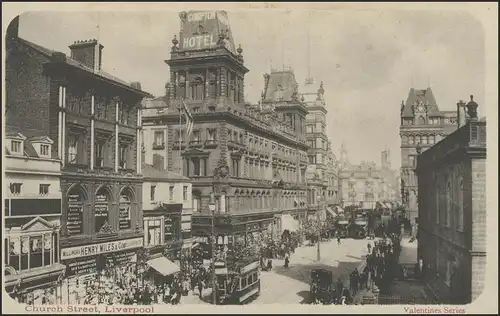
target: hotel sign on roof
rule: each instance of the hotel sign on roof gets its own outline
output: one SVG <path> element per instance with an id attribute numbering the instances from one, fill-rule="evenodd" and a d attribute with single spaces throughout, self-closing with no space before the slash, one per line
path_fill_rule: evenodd
<path id="1" fill-rule="evenodd" d="M 179 46 L 181 50 L 198 50 L 215 48 L 219 39 L 219 34 L 225 34 L 224 45 L 229 51 L 236 55 L 235 47 L 226 11 L 190 11 L 180 13 L 181 21 L 181 33 Z"/>

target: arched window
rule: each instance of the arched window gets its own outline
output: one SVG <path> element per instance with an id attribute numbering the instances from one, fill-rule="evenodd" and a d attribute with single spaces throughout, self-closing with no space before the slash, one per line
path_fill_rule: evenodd
<path id="1" fill-rule="evenodd" d="M 109 215 L 110 193 L 108 188 L 102 186 L 97 192 L 95 198 L 94 210 L 95 222 L 95 232 L 99 233 L 100 232 L 106 232 L 110 226 L 109 221 Z"/>
<path id="2" fill-rule="evenodd" d="M 419 116 L 419 117 L 417 121 L 417 125 L 425 125 L 425 118 L 423 116 Z"/>
<path id="3" fill-rule="evenodd" d="M 86 198 L 85 194 L 83 190 L 80 186 L 75 186 L 69 191 L 68 196 L 68 203 L 66 223 L 67 232 L 68 236 L 79 235 L 83 233 L 83 204 Z"/>
<path id="4" fill-rule="evenodd" d="M 122 191 L 122 192 L 120 196 L 119 205 L 119 228 L 120 230 L 124 230 L 132 228 L 131 225 L 131 212 L 133 195 L 130 189 L 131 188 L 127 188 Z"/>
<path id="5" fill-rule="evenodd" d="M 197 77 L 190 83 L 191 93 L 191 98 L 194 100 L 202 100 L 204 99 L 205 91 L 204 82 L 202 78 L 201 77 Z"/>
<path id="6" fill-rule="evenodd" d="M 201 203 L 201 192 L 197 190 L 196 190 L 192 192 L 192 197 L 193 211 L 196 212 L 201 211 L 201 207 L 200 209 Z"/>
<path id="7" fill-rule="evenodd" d="M 435 143 L 435 136 L 434 135 L 430 135 L 429 137 L 429 141 L 428 141 L 431 145 Z"/>
<path id="8" fill-rule="evenodd" d="M 402 144 L 407 144 L 408 141 L 408 137 L 406 136 L 402 136 Z"/>

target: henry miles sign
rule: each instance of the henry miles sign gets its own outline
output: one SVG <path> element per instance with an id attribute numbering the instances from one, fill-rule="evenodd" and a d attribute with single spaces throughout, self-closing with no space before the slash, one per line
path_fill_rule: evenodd
<path id="1" fill-rule="evenodd" d="M 61 260 L 73 259 L 78 257 L 93 256 L 95 255 L 113 252 L 122 251 L 130 249 L 142 247 L 143 243 L 143 238 L 135 238 L 133 239 L 122 240 L 96 244 L 79 246 L 77 247 L 65 248 L 61 249 Z"/>

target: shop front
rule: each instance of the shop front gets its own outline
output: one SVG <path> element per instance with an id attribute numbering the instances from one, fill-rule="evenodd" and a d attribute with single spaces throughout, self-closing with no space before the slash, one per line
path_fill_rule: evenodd
<path id="1" fill-rule="evenodd" d="M 90 287 L 95 282 L 99 282 L 98 286 L 110 286 L 118 280 L 122 280 L 128 276 L 132 277 L 136 274 L 137 252 L 143 245 L 143 238 L 138 237 L 128 239 L 118 240 L 94 244 L 63 248 L 61 250 L 61 260 L 66 266 L 66 277 L 62 285 L 62 293 L 63 303 L 68 304 L 83 304 Z"/>
<path id="2" fill-rule="evenodd" d="M 5 268 L 4 272 L 5 286 L 7 293 L 16 300 L 23 303 L 32 304 L 53 304 L 57 303 L 61 290 L 58 282 L 61 278 L 64 272 L 65 266 L 59 263 L 58 247 L 59 233 L 58 227 L 54 225 L 50 222 L 40 217 L 37 217 L 22 225 L 8 228 L 5 235 Z"/>

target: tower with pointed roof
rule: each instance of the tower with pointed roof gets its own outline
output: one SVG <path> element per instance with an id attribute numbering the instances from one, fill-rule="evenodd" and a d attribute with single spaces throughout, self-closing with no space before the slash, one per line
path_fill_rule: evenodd
<path id="1" fill-rule="evenodd" d="M 400 108 L 401 168 L 401 197 L 407 211 L 407 215 L 409 219 L 413 220 L 418 217 L 418 210 L 417 199 L 418 195 L 417 178 L 414 172 L 417 162 L 418 150 L 424 151 L 438 142 L 457 128 L 457 111 L 440 111 L 432 90 L 429 86 L 427 89 L 417 89 L 411 88 L 406 101 L 402 101 Z"/>

